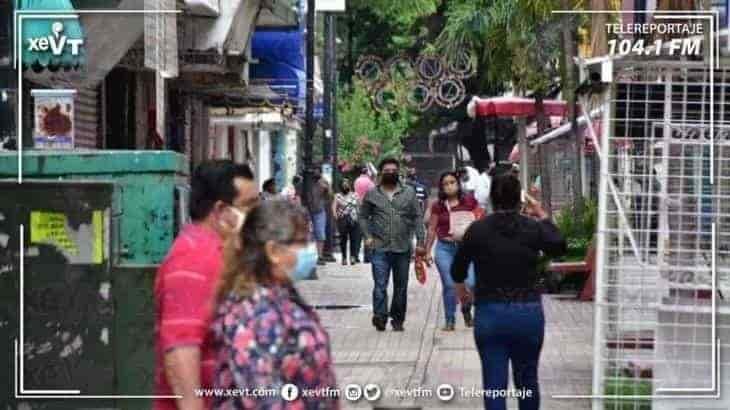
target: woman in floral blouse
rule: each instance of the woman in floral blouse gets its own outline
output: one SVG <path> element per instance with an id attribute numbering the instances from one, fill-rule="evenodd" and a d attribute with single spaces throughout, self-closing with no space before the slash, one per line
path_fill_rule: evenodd
<path id="1" fill-rule="evenodd" d="M 303 210 L 285 201 L 276 200 L 264 202 L 249 213 L 240 234 L 241 247 L 230 246 L 227 250 L 226 264 L 222 277 L 213 327 L 218 353 L 213 387 L 217 389 L 234 389 L 243 394 L 215 397 L 214 409 L 339 409 L 339 398 L 326 394 L 303 395 L 304 391 L 319 393 L 332 392 L 336 387 L 329 338 L 313 309 L 304 302 L 293 285 L 295 281 L 309 276 L 317 261 L 317 250 L 308 242 L 308 220 Z M 291 398 L 292 385 L 298 390 L 298 397 L 290 402 L 283 397 Z M 259 395 L 253 389 L 265 389 L 276 394 Z M 282 395 L 282 390 L 290 394 Z"/>

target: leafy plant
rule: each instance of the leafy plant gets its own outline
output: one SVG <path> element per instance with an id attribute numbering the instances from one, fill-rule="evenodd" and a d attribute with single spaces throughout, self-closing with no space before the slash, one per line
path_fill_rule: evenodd
<path id="1" fill-rule="evenodd" d="M 337 108 L 340 133 L 338 147 L 338 156 L 345 163 L 351 165 L 362 164 L 368 162 L 376 163 L 386 157 L 399 157 L 404 149 L 400 139 L 406 136 L 411 125 L 415 120 L 415 115 L 408 109 L 406 104 L 395 102 L 401 101 L 402 86 L 397 83 L 393 90 L 394 103 L 388 103 L 385 110 L 376 110 L 373 103 L 371 94 L 362 82 L 354 81 L 352 87 L 339 90 L 339 94 Z"/>
<path id="2" fill-rule="evenodd" d="M 556 225 L 566 240 L 568 249 L 566 259 L 570 261 L 583 259 L 595 233 L 597 221 L 597 203 L 592 198 L 584 201 L 576 207 L 572 206 L 564 209 L 556 215 Z"/>

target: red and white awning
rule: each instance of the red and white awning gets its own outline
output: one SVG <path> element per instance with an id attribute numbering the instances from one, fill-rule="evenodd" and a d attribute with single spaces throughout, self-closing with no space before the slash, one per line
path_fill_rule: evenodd
<path id="1" fill-rule="evenodd" d="M 497 97 L 484 99 L 474 96 L 467 106 L 467 112 L 470 118 L 485 117 L 534 116 L 536 112 L 534 99 L 517 97 Z M 567 109 L 567 104 L 565 101 L 553 100 L 544 100 L 543 103 L 545 115 L 565 117 Z"/>

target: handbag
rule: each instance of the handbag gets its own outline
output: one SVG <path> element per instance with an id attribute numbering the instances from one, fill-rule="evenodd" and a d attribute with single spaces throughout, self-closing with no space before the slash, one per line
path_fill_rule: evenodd
<path id="1" fill-rule="evenodd" d="M 443 201 L 449 213 L 449 235 L 457 242 L 462 240 L 465 233 L 469 227 L 477 218 L 473 211 L 452 211 L 447 201 Z"/>

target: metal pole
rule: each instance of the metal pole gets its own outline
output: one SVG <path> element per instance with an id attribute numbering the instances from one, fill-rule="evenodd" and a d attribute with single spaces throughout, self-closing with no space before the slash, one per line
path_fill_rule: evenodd
<path id="1" fill-rule="evenodd" d="M 328 13 L 328 35 L 327 40 L 328 44 L 327 48 L 329 56 L 328 62 L 329 72 L 329 76 L 328 81 L 330 90 L 329 95 L 330 99 L 329 104 L 330 109 L 329 113 L 329 128 L 331 131 L 331 137 L 330 141 L 331 145 L 330 152 L 332 160 L 333 172 L 333 184 L 337 187 L 338 179 L 337 130 L 337 110 L 336 105 L 337 83 L 336 37 L 336 19 L 334 13 Z"/>
<path id="2" fill-rule="evenodd" d="M 323 72 L 324 76 L 324 94 L 323 98 L 324 108 L 324 127 L 326 131 L 331 129 L 331 122 L 332 113 L 331 98 L 332 86 L 331 82 L 332 62 L 332 51 L 330 47 L 330 28 L 332 17 L 332 12 L 324 12 L 324 35 L 325 39 Z M 331 134 L 325 131 L 325 136 L 322 141 L 323 145 L 322 150 L 324 163 L 331 163 L 332 147 L 331 140 Z"/>
<path id="3" fill-rule="evenodd" d="M 306 97 L 304 146 L 303 154 L 304 170 L 303 191 L 302 196 L 303 202 L 306 206 L 310 205 L 309 196 L 312 189 L 312 173 L 314 125 L 314 57 L 314 44 L 315 0 L 307 0 L 306 41 Z"/>

